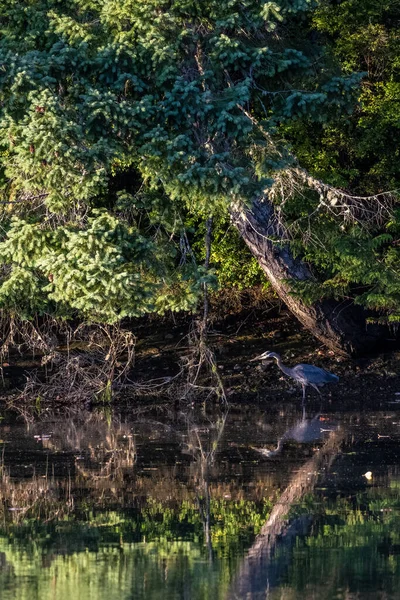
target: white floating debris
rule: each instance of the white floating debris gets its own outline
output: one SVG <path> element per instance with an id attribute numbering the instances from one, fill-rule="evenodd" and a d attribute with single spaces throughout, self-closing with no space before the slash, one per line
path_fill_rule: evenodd
<path id="1" fill-rule="evenodd" d="M 372 472 L 371 471 L 367 471 L 364 475 L 364 476 L 367 480 L 371 480 L 373 476 Z"/>

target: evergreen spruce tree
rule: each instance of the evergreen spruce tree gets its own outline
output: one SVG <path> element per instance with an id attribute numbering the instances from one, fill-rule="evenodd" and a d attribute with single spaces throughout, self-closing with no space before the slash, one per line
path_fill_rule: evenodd
<path id="1" fill-rule="evenodd" d="M 311 278 L 309 269 L 293 257 L 290 244 L 304 256 L 302 237 L 289 237 L 284 224 L 275 225 L 287 196 L 276 195 L 276 182 L 300 172 L 283 130 L 293 123 L 307 123 L 319 127 L 350 113 L 357 97 L 361 75 L 351 72 L 344 74 L 326 52 L 312 28 L 314 0 L 206 0 L 202 3 L 185 0 L 32 0 L 23 6 L 3 0 L 0 4 L 0 138 L 3 239 L 0 243 L 3 268 L 0 290 L 0 307 L 28 316 L 38 312 L 110 322 L 149 311 L 193 307 L 205 281 L 212 281 L 212 272 L 205 272 L 186 248 L 186 225 L 193 216 L 206 219 L 211 213 L 230 214 L 247 243 L 292 311 L 323 340 L 338 348 L 346 345 L 344 328 L 335 329 L 331 309 L 315 300 L 312 307 L 291 292 Z M 288 223 L 313 213 L 318 204 L 321 223 L 330 222 L 335 232 L 344 225 L 340 215 L 321 209 L 318 181 L 305 202 L 297 195 L 288 208 Z M 387 239 L 374 245 L 368 260 L 378 260 Z M 335 286 L 335 296 L 346 293 L 357 277 L 350 275 L 348 287 Z M 255 244 L 251 230 L 261 233 Z M 323 260 L 314 257 L 319 268 Z M 321 276 L 331 278 L 331 271 Z"/>

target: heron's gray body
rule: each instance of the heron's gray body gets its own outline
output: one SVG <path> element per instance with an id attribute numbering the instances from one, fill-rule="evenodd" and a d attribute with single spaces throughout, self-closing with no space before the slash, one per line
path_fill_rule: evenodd
<path id="1" fill-rule="evenodd" d="M 321 368 L 308 364 L 299 364 L 292 368 L 288 367 L 282 363 L 280 355 L 276 353 L 268 351 L 252 360 L 266 360 L 271 358 L 275 359 L 279 367 L 283 373 L 300 383 L 303 389 L 303 400 L 305 397 L 305 391 L 307 386 L 310 385 L 320 394 L 318 386 L 321 386 L 327 383 L 339 382 L 339 377 Z"/>
<path id="2" fill-rule="evenodd" d="M 336 382 L 340 379 L 335 375 L 321 368 L 312 365 L 306 364 L 297 364 L 291 371 L 290 376 L 298 381 L 307 385 L 313 384 L 320 385 L 325 383 L 329 383 Z"/>

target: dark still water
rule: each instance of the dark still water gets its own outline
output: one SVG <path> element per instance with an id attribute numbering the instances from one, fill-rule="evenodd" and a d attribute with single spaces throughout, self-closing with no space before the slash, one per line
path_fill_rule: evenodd
<path id="1" fill-rule="evenodd" d="M 1 478 L 0 483 L 0 600 L 142 600 L 217 600 L 221 599 L 338 600 L 400 599 L 400 407 L 395 403 L 374 410 L 334 411 L 327 402 L 321 405 L 308 404 L 304 412 L 299 404 L 232 407 L 229 412 L 188 410 L 186 414 L 158 407 L 136 414 L 85 413 L 72 418 L 26 426 L 4 418 L 0 423 Z"/>

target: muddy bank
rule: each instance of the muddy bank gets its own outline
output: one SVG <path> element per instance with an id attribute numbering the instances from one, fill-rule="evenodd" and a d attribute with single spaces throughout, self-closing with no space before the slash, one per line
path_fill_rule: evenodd
<path id="1" fill-rule="evenodd" d="M 324 401 L 329 403 L 333 401 L 344 407 L 355 404 L 376 406 L 380 402 L 400 402 L 400 352 L 393 349 L 393 341 L 388 339 L 386 352 L 357 359 L 338 357 L 311 336 L 283 307 L 269 301 L 257 307 L 235 312 L 224 318 L 215 317 L 208 334 L 208 343 L 215 355 L 219 373 L 230 403 L 254 402 L 263 404 L 272 401 L 301 401 L 301 390 L 297 384 L 283 375 L 274 363 L 266 365 L 250 362 L 252 358 L 267 350 L 279 352 L 289 367 L 301 362 L 315 364 L 340 376 L 339 383 L 322 389 Z M 138 396 L 130 382 L 141 384 L 160 379 L 174 378 L 181 370 L 182 361 L 191 351 L 189 333 L 194 324 L 191 317 L 186 316 L 178 318 L 148 318 L 129 324 L 136 338 L 134 367 L 130 370 L 128 384 L 120 389 L 116 401 L 134 405 L 149 399 Z M 14 351 L 3 364 L 2 396 L 6 396 L 21 388 L 34 371 L 42 378 L 56 369 L 57 365 L 46 364 L 46 371 L 41 364 L 41 356 L 22 356 Z M 166 387 L 158 389 L 158 399 L 165 392 L 165 401 L 176 400 Z M 310 401 L 320 401 L 317 393 L 310 388 L 307 395 Z M 185 398 L 180 395 L 179 399 L 184 402 Z"/>
<path id="2" fill-rule="evenodd" d="M 274 363 L 266 365 L 250 362 L 252 358 L 267 350 L 280 353 L 285 363 L 292 366 L 301 362 L 315 364 L 336 374 L 341 378 L 338 384 L 324 387 L 321 391 L 328 402 L 333 399 L 341 404 L 359 402 L 366 405 L 383 401 L 400 402 L 400 351 L 394 349 L 394 340 L 388 339 L 386 351 L 356 359 L 338 357 L 309 334 L 286 309 L 275 305 L 262 310 L 255 310 L 245 314 L 238 314 L 215 322 L 209 332 L 209 343 L 215 353 L 219 370 L 225 386 L 228 398 L 233 402 L 267 402 L 271 400 L 301 399 L 301 390 L 295 382 L 284 376 Z M 136 353 L 135 376 L 138 380 L 160 376 L 173 376 L 177 371 L 180 358 L 189 350 L 187 343 L 187 323 L 160 323 L 148 336 L 140 335 Z M 311 399 L 319 399 L 316 391 L 309 389 L 307 396 Z"/>

